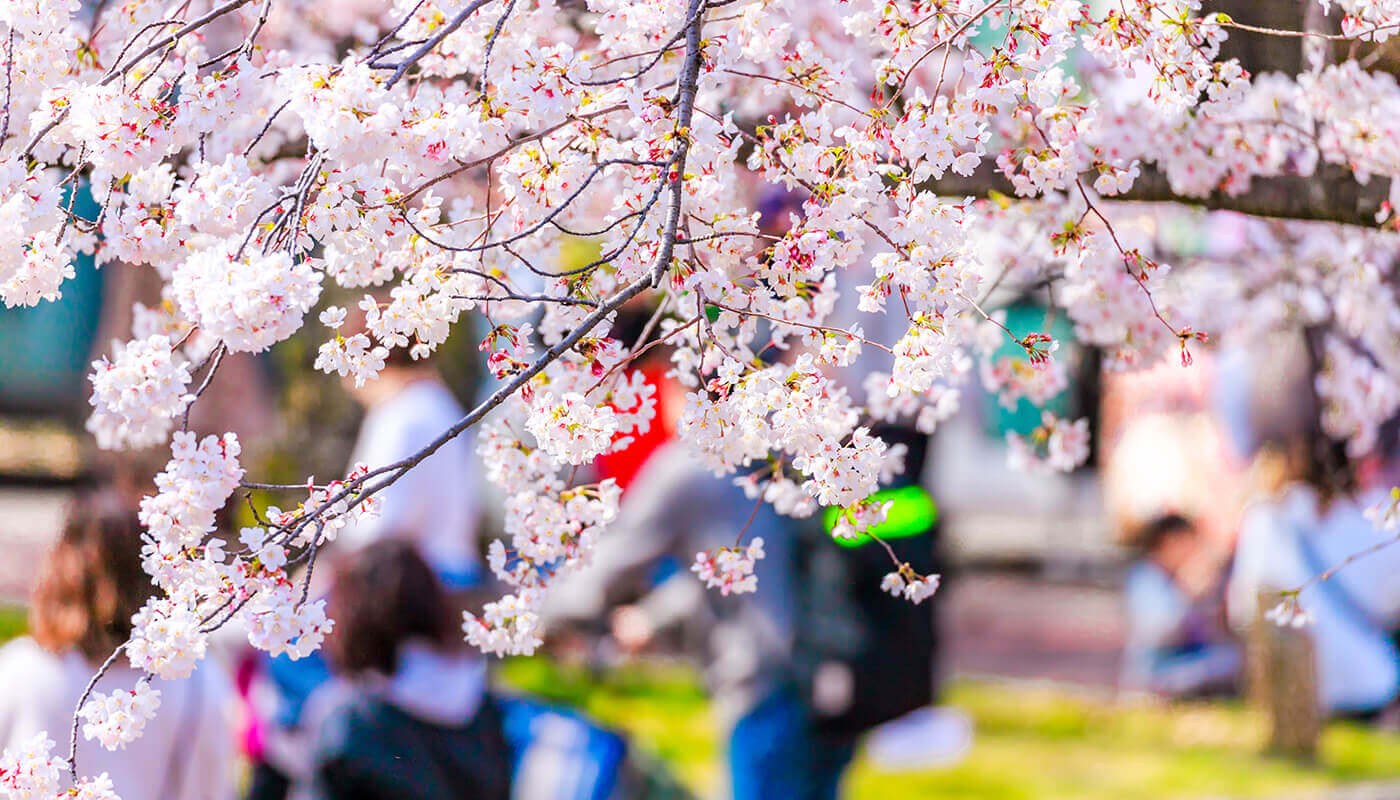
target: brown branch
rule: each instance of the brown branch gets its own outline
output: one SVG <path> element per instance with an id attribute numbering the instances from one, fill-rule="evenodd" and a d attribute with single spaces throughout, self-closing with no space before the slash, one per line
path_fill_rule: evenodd
<path id="1" fill-rule="evenodd" d="M 1104 199 L 1116 201 L 1171 202 L 1264 217 L 1331 222 L 1373 228 L 1381 227 L 1375 218 L 1388 198 L 1389 180 L 1376 177 L 1363 186 L 1345 167 L 1325 163 L 1311 176 L 1286 176 L 1254 179 L 1246 192 L 1232 196 L 1218 190 L 1204 197 L 1185 196 L 1172 191 L 1165 174 L 1153 167 L 1144 165 L 1132 188 L 1127 193 Z M 941 195 L 987 197 L 994 192 L 1014 197 L 1015 193 L 1010 181 L 986 160 L 972 176 L 965 177 L 951 173 L 922 185 Z"/>
<path id="2" fill-rule="evenodd" d="M 364 502 L 394 483 L 415 466 L 479 421 L 586 336 L 606 318 L 633 297 L 660 285 L 670 268 L 675 243 L 679 236 L 679 222 L 683 196 L 682 187 L 689 144 L 689 125 L 697 94 L 704 47 L 701 30 L 707 0 L 690 0 L 693 20 L 687 33 L 686 59 L 680 76 L 677 109 L 677 142 L 667 165 L 673 176 L 662 185 L 670 187 L 666 224 L 660 251 L 648 271 L 618 291 L 586 317 L 565 337 L 549 348 L 528 367 L 514 376 L 455 424 L 413 455 L 373 470 L 348 483 L 339 491 L 283 530 L 284 540 L 294 538 L 309 524 L 315 524 L 338 503 L 358 504 Z"/>

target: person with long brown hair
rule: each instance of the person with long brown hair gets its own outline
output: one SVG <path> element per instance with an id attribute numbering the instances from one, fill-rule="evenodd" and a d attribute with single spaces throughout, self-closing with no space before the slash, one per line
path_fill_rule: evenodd
<path id="1" fill-rule="evenodd" d="M 105 695 L 132 690 L 147 677 L 130 667 L 118 651 L 131 634 L 131 619 L 155 589 L 141 565 L 141 527 L 133 510 L 123 507 L 112 493 L 80 496 L 71 510 L 61 534 L 42 563 L 30 601 L 30 634 L 0 647 L 0 747 L 18 746 L 43 731 L 59 742 L 57 752 L 66 755 L 75 709 L 94 674 L 111 658 L 107 671 L 92 689 Z M 216 800 L 232 796 L 231 686 L 218 664 L 206 660 L 188 679 L 169 681 L 149 677 L 150 688 L 159 692 L 159 712 L 146 723 L 143 736 L 113 752 L 77 733 L 76 761 L 83 775 L 107 773 L 127 800 Z"/>

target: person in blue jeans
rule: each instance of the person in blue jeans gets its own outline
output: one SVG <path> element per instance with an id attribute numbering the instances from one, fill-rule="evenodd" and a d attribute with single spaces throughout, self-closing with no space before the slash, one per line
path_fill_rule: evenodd
<path id="1" fill-rule="evenodd" d="M 836 797 L 841 776 L 854 754 L 855 736 L 820 735 L 812 712 L 798 688 L 799 678 L 794 656 L 795 525 L 765 503 L 757 504 L 728 478 L 716 478 L 677 441 L 660 447 L 648 460 L 624 496 L 619 519 L 600 540 L 590 564 L 556 584 L 546 598 L 545 624 L 603 618 L 621 595 L 641 593 L 639 601 L 616 608 L 611 615 L 613 635 L 625 649 L 638 650 L 663 629 L 681 626 L 699 651 L 716 714 L 727 737 L 730 784 L 735 800 L 823 800 Z M 684 565 L 694 561 L 696 553 L 735 544 L 737 536 L 745 544 L 761 536 L 766 556 L 755 563 L 758 592 L 726 596 L 704 588 L 689 570 L 675 570 L 654 586 L 646 586 L 657 565 L 671 558 Z"/>
<path id="2" fill-rule="evenodd" d="M 832 737 L 814 730 L 811 712 L 795 690 L 781 690 L 772 693 L 735 723 L 729 741 L 730 776 L 733 795 L 737 800 L 780 797 L 801 798 L 805 800 L 831 800 L 837 797 L 842 774 L 853 758 L 856 743 L 853 737 Z"/>

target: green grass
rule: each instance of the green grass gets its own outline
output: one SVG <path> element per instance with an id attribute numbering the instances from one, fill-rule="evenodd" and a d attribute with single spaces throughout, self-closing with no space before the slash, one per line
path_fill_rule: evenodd
<path id="1" fill-rule="evenodd" d="M 0 644 L 27 633 L 28 620 L 27 615 L 27 608 L 21 605 L 0 604 Z"/>
<path id="2" fill-rule="evenodd" d="M 1332 723 L 1325 731 L 1317 764 L 1311 765 L 1260 755 L 1266 731 L 1263 719 L 1235 703 L 1198 703 L 1174 705 L 1122 705 L 1066 695 L 1051 688 L 959 680 L 948 689 L 947 702 L 972 716 L 977 730 L 974 746 L 965 760 L 952 768 L 901 773 L 881 772 L 859 758 L 849 774 L 846 797 L 856 800 L 883 800 L 890 797 L 972 797 L 996 800 L 1117 800 L 1124 798 L 1291 797 L 1350 782 L 1400 779 L 1400 736 L 1345 723 Z M 536 658 L 509 661 L 502 672 L 507 683 L 583 709 L 598 719 L 629 732 L 634 740 L 666 760 L 686 784 L 702 794 L 718 786 L 721 752 L 705 698 L 692 671 L 673 665 L 635 665 L 598 674 Z"/>
<path id="3" fill-rule="evenodd" d="M 975 744 L 965 760 L 948 769 L 896 773 L 879 771 L 859 758 L 848 776 L 846 796 L 850 800 L 883 800 L 887 798 L 972 797 L 988 800 L 1085 800 L 1294 797 L 1349 782 L 1400 780 L 1400 736 L 1353 724 L 1333 723 L 1325 731 L 1317 764 L 1311 765 L 1261 755 L 1265 721 L 1236 703 L 1199 703 L 1170 705 L 1120 705 L 1067 695 L 1048 687 L 960 680 L 948 688 L 947 702 L 972 716 L 976 727 Z M 507 660 L 501 674 L 507 684 L 553 701 L 583 709 L 595 718 L 627 732 L 633 740 L 666 762 L 683 782 L 704 797 L 721 784 L 721 750 L 707 700 L 692 670 L 675 664 L 641 663 L 597 673 L 539 658 Z M 0 643 L 23 633 L 28 625 L 24 607 L 0 604 Z"/>
<path id="4" fill-rule="evenodd" d="M 510 659 L 502 668 L 504 683 L 542 698 L 582 709 L 594 718 L 621 729 L 667 763 L 683 783 L 697 791 L 709 793 L 718 785 L 718 765 L 721 754 L 717 746 L 715 728 L 704 693 L 691 670 L 675 665 L 643 664 L 611 670 L 598 676 L 580 667 L 567 667 L 539 657 Z"/>

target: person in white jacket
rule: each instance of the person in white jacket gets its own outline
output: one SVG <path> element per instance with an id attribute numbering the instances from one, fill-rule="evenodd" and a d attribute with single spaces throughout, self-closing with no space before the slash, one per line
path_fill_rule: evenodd
<path id="1" fill-rule="evenodd" d="M 131 618 L 154 590 L 140 562 L 140 526 L 134 513 L 106 497 L 81 499 L 42 565 L 31 599 L 31 633 L 0 647 L 0 747 L 21 747 L 42 731 L 58 744 L 55 753 L 66 757 L 76 704 L 103 661 L 130 636 Z M 106 772 L 122 800 L 220 800 L 234 796 L 233 688 L 219 663 L 206 658 L 186 680 L 151 679 L 151 687 L 160 691 L 160 705 L 141 737 L 114 752 L 78 734 L 76 757 L 78 775 L 92 777 Z M 94 689 L 103 693 L 134 689 L 142 675 L 119 656 Z"/>
<path id="2" fill-rule="evenodd" d="M 413 469 L 376 495 L 381 502 L 379 516 L 358 522 L 339 533 L 339 545 L 357 549 L 388 536 L 408 536 L 448 589 L 470 588 L 481 580 L 482 563 L 478 549 L 477 532 L 481 511 L 479 471 L 471 435 L 463 434 L 448 441 Z M 351 468 L 362 463 L 373 470 L 399 461 L 422 450 L 465 416 L 465 412 L 430 363 L 408 361 L 396 351 L 376 380 L 353 390 L 356 399 L 367 408 L 350 461 Z"/>
<path id="3" fill-rule="evenodd" d="M 487 576 L 479 550 L 479 528 L 482 512 L 480 472 L 470 431 L 442 443 L 436 451 L 377 494 L 379 515 L 353 522 L 339 532 L 330 552 L 355 553 L 386 540 L 400 540 L 411 544 L 457 603 L 469 591 L 480 588 Z M 346 472 L 362 464 L 373 470 L 402 461 L 429 446 L 466 415 L 431 361 L 414 361 L 402 347 L 389 355 L 378 378 L 361 386 L 345 385 L 366 411 Z M 263 747 L 254 755 L 253 776 L 247 796 L 250 800 L 279 800 L 306 788 L 292 785 L 303 780 L 309 744 L 302 705 L 332 674 L 320 652 L 294 661 L 286 657 L 259 658 L 251 716 L 256 719 Z M 318 569 L 310 588 L 313 596 L 324 594 L 327 571 Z"/>
<path id="4" fill-rule="evenodd" d="M 1320 707 L 1329 714 L 1369 718 L 1395 701 L 1400 688 L 1400 654 L 1392 636 L 1400 622 L 1400 583 L 1394 579 L 1400 568 L 1400 548 L 1384 546 L 1395 538 L 1366 519 L 1364 510 L 1384 497 L 1379 489 L 1340 494 L 1299 481 L 1272 497 L 1255 502 L 1244 514 L 1227 600 L 1232 625 L 1243 629 L 1268 608 L 1259 609 L 1259 591 L 1288 591 L 1304 587 L 1297 600 L 1311 621 L 1306 628 L 1314 643 Z M 1334 572 L 1324 581 L 1319 577 L 1356 555 L 1373 550 Z"/>

